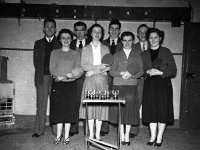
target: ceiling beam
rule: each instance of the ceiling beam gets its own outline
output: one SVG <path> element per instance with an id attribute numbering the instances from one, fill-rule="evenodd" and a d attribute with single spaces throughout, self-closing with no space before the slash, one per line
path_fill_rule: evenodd
<path id="1" fill-rule="evenodd" d="M 38 19 L 49 17 L 53 17 L 57 19 L 65 19 L 88 20 L 109 20 L 112 18 L 118 18 L 119 20 L 134 21 L 178 21 L 189 22 L 191 19 L 191 15 L 192 7 L 124 7 L 100 6 L 66 5 L 61 5 L 51 4 L 53 5 L 45 4 L 20 4 L 16 3 L 16 4 L 1 3 L 0 8 L 0 18 L 40 18 Z"/>

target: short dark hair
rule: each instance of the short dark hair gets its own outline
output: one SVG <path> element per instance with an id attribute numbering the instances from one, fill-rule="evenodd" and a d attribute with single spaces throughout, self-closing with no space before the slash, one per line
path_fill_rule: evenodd
<path id="1" fill-rule="evenodd" d="M 138 33 L 140 28 L 142 27 L 146 27 L 148 29 L 149 28 L 146 24 L 142 24 L 140 25 L 139 25 L 137 29 L 137 33 Z"/>
<path id="2" fill-rule="evenodd" d="M 115 18 L 111 20 L 109 24 L 109 29 L 110 27 L 110 26 L 114 24 L 119 26 L 119 29 L 121 29 L 121 24 L 118 19 Z"/>
<path id="3" fill-rule="evenodd" d="M 150 28 L 147 30 L 146 37 L 149 42 L 149 37 L 151 33 L 157 33 L 158 35 L 161 39 L 160 44 L 162 44 L 163 43 L 165 34 L 164 31 L 162 31 L 157 28 Z"/>
<path id="4" fill-rule="evenodd" d="M 54 24 L 56 28 L 56 23 L 55 19 L 51 18 L 47 18 L 44 20 L 43 27 L 45 27 L 46 23 L 49 22 L 55 23 Z"/>
<path id="5" fill-rule="evenodd" d="M 88 30 L 88 36 L 89 40 L 93 41 L 92 40 L 91 34 L 94 27 L 100 27 L 102 31 L 102 35 L 100 39 L 101 43 L 104 38 L 104 29 L 101 25 L 96 23 L 97 24 L 93 24 Z"/>
<path id="6" fill-rule="evenodd" d="M 69 29 L 64 28 L 60 30 L 58 34 L 58 39 L 60 42 L 61 34 L 66 33 L 70 34 L 72 40 L 73 38 L 73 32 Z"/>
<path id="7" fill-rule="evenodd" d="M 78 26 L 84 26 L 85 30 L 87 30 L 87 26 L 84 22 L 80 21 L 79 21 L 74 24 L 74 29 L 75 31 L 75 27 Z"/>
<path id="8" fill-rule="evenodd" d="M 123 37 L 126 36 L 131 36 L 133 40 L 135 40 L 135 36 L 132 32 L 128 31 L 126 31 L 122 33 L 121 36 L 121 40 L 123 40 Z"/>

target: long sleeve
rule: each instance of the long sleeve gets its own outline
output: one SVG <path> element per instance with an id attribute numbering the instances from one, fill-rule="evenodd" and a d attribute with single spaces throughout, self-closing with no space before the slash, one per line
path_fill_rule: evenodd
<path id="1" fill-rule="evenodd" d="M 34 45 L 33 56 L 33 62 L 35 69 L 37 65 L 35 64 L 38 62 L 37 57 L 38 59 L 38 54 L 36 45 L 36 41 Z"/>
<path id="2" fill-rule="evenodd" d="M 82 76 L 83 74 L 83 70 L 81 66 L 81 61 L 80 54 L 81 53 L 77 52 L 75 61 L 74 65 L 74 69 L 73 67 L 72 72 L 74 76 L 74 78 L 78 78 Z"/>
<path id="3" fill-rule="evenodd" d="M 93 65 L 93 60 L 92 56 L 93 58 L 92 50 L 90 45 L 89 45 L 85 47 L 84 47 L 82 51 L 81 60 L 81 65 L 84 71 L 98 71 L 98 65 Z"/>
<path id="4" fill-rule="evenodd" d="M 142 57 L 138 54 L 135 60 L 135 64 L 136 62 L 139 66 L 139 72 L 133 75 L 132 74 L 132 78 L 136 78 L 134 79 L 140 78 L 143 74 L 144 73 L 143 70 L 143 62 Z"/>
<path id="5" fill-rule="evenodd" d="M 109 72 L 112 77 L 121 77 L 120 72 L 122 71 L 117 69 L 118 67 L 119 58 L 118 54 L 114 54 L 114 57 L 113 64 L 112 64 Z"/>
<path id="6" fill-rule="evenodd" d="M 59 60 L 59 58 L 57 58 L 57 56 L 55 52 L 56 51 L 52 51 L 50 57 L 50 61 L 49 65 L 50 73 L 54 76 L 60 76 L 59 72 L 58 72 L 56 67 L 57 65 L 57 60 Z"/>
<path id="7" fill-rule="evenodd" d="M 161 68 L 160 71 L 164 72 L 163 73 L 162 77 L 171 77 L 175 76 L 177 72 L 177 68 L 175 62 L 175 60 L 170 50 L 168 49 L 167 49 L 164 56 L 163 56 L 166 61 L 166 67 Z"/>

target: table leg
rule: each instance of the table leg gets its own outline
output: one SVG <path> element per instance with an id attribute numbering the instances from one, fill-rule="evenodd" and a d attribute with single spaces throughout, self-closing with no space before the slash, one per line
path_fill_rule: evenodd
<path id="1" fill-rule="evenodd" d="M 118 129 L 118 149 L 120 150 L 121 148 L 121 135 L 120 137 L 121 131 L 121 105 L 119 102 L 118 107 L 118 116 L 119 114 L 118 118 L 119 116 Z"/>
<path id="2" fill-rule="evenodd" d="M 86 108 L 85 113 L 86 120 L 84 121 L 86 121 L 85 124 L 85 144 L 86 150 L 90 149 L 89 148 L 89 147 L 88 143 L 89 145 L 87 138 L 88 140 L 88 105 L 87 102 L 85 108 L 86 106 L 85 110 Z"/>

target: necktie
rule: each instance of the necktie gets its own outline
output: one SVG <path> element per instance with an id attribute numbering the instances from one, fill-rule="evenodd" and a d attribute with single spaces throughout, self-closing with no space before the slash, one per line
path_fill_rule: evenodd
<path id="1" fill-rule="evenodd" d="M 145 50 L 145 43 L 143 43 L 143 48 L 142 48 L 144 52 Z"/>
<path id="2" fill-rule="evenodd" d="M 51 39 L 48 39 L 49 44 L 51 41 Z"/>
<path id="3" fill-rule="evenodd" d="M 80 49 L 84 47 L 83 46 L 82 41 L 79 42 L 79 47 Z"/>
<path id="4" fill-rule="evenodd" d="M 115 53 L 116 47 L 114 40 L 112 40 L 111 47 L 111 54 L 113 55 Z"/>

